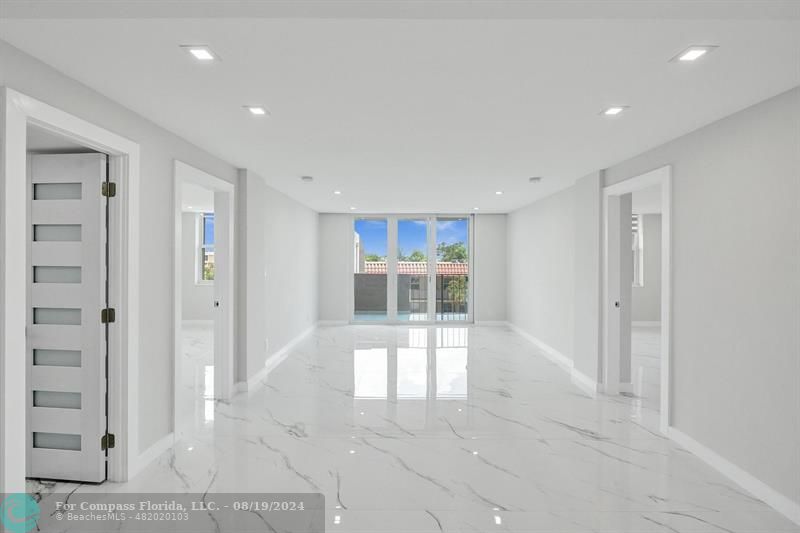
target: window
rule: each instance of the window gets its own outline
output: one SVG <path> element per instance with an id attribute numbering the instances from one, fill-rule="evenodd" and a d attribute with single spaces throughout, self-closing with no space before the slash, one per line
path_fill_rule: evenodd
<path id="1" fill-rule="evenodd" d="M 635 287 L 643 287 L 644 283 L 644 264 L 643 241 L 643 232 L 642 215 L 635 213 L 632 217 L 632 249 L 633 263 L 633 281 L 632 285 Z"/>
<path id="2" fill-rule="evenodd" d="M 206 283 L 213 282 L 215 270 L 214 233 L 214 213 L 204 213 L 199 218 L 199 225 L 198 274 L 197 279 L 199 283 Z"/>

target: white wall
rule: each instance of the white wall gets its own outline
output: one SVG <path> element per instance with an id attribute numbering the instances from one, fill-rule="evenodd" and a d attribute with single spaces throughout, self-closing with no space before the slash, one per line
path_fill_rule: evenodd
<path id="1" fill-rule="evenodd" d="M 140 380 L 139 403 L 139 450 L 143 451 L 171 431 L 172 373 L 173 331 L 172 248 L 174 218 L 173 205 L 173 160 L 178 159 L 228 181 L 236 183 L 236 168 L 189 143 L 120 105 L 0 40 L 0 86 L 7 86 L 139 143 L 141 148 L 141 178 L 140 201 L 143 211 L 139 227 L 141 260 L 140 267 L 140 329 L 145 333 L 140 339 L 139 368 L 148 368 L 147 379 Z"/>
<path id="2" fill-rule="evenodd" d="M 605 180 L 609 185 L 668 164 L 672 166 L 673 327 L 672 348 L 672 423 L 676 428 L 800 505 L 800 270 L 800 87 L 775 97 L 608 169 Z"/>
<path id="3" fill-rule="evenodd" d="M 600 172 L 595 172 L 578 180 L 573 187 L 574 201 L 574 297 L 573 301 L 574 311 L 573 348 L 572 356 L 575 370 L 581 373 L 590 381 L 596 382 L 599 374 L 601 303 L 601 278 L 600 274 L 602 229 L 601 214 L 602 176 Z"/>
<path id="4" fill-rule="evenodd" d="M 182 320 L 213 320 L 213 311 L 214 288 L 213 284 L 200 284 L 196 283 L 197 273 L 197 267 L 198 225 L 201 214 L 197 213 L 183 212 L 182 217 L 182 241 L 181 245 L 182 267 L 182 287 L 181 291 L 182 305 Z"/>
<path id="5" fill-rule="evenodd" d="M 507 220 L 507 320 L 568 358 L 573 359 L 574 336 L 575 244 L 575 188 L 569 188 L 509 214 Z"/>
<path id="6" fill-rule="evenodd" d="M 473 305 L 475 322 L 488 321 L 504 321 L 506 317 L 506 224 L 507 215 L 503 214 L 475 215 L 474 232 L 473 270 L 474 280 L 474 300 Z"/>
<path id="7" fill-rule="evenodd" d="M 632 292 L 633 299 L 632 310 L 632 321 L 637 322 L 660 322 L 661 290 L 661 214 L 646 214 L 641 216 L 640 222 L 642 227 L 643 247 L 643 286 L 634 286 Z"/>
<path id="8" fill-rule="evenodd" d="M 241 174 L 245 217 L 244 234 L 246 241 L 246 287 L 240 286 L 240 309 L 243 308 L 247 334 L 244 357 L 237 369 L 239 380 L 256 375 L 264 366 L 267 359 L 315 324 L 318 318 L 318 214 L 268 186 L 260 176 L 244 170 Z"/>
<path id="9" fill-rule="evenodd" d="M 353 259 L 353 216 L 344 214 L 319 214 L 319 299 L 320 321 L 349 321 L 350 303 L 353 297 L 350 279 Z M 506 272 L 505 268 L 506 250 L 506 214 L 490 214 L 475 216 L 473 261 L 474 265 L 474 297 L 473 308 L 475 321 L 504 321 L 506 316 Z"/>
<path id="10" fill-rule="evenodd" d="M 350 321 L 349 315 L 350 303 L 352 299 L 350 278 L 353 267 L 354 258 L 353 253 L 353 227 L 352 216 L 340 214 L 319 214 L 319 309 L 321 321 Z"/>

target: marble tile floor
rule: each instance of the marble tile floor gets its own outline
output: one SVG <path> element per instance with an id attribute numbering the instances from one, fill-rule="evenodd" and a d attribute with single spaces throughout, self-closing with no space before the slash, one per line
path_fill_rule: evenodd
<path id="1" fill-rule="evenodd" d="M 661 335 L 660 326 L 649 326 L 632 326 L 631 360 L 632 397 L 640 401 L 647 409 L 658 410 L 660 405 L 661 377 L 661 366 L 660 350 Z"/>
<path id="2" fill-rule="evenodd" d="M 42 491 L 187 492 L 322 492 L 326 499 L 328 532 L 681 532 L 800 532 L 799 527 L 657 432 L 658 413 L 646 403 L 621 397 L 589 397 L 571 384 L 569 376 L 524 339 L 506 327 L 395 327 L 367 325 L 320 327 L 296 346 L 292 353 L 256 389 L 214 406 L 213 418 L 195 417 L 190 434 L 128 483 L 93 486 L 31 482 L 31 489 Z"/>
<path id="3" fill-rule="evenodd" d="M 215 411 L 214 390 L 214 338 L 213 321 L 185 321 L 182 326 L 182 356 L 179 360 L 176 406 L 177 419 L 180 431 L 190 431 L 200 423 L 213 420 Z"/>

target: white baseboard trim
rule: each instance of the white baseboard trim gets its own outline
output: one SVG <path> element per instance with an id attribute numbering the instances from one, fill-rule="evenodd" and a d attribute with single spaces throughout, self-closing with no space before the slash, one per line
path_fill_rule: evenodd
<path id="1" fill-rule="evenodd" d="M 128 481 L 134 477 L 152 462 L 174 445 L 175 441 L 175 434 L 171 432 L 152 445 L 143 452 L 138 455 L 134 465 L 129 469 L 128 476 Z"/>
<path id="2" fill-rule="evenodd" d="M 719 455 L 715 452 L 674 427 L 668 427 L 666 436 L 711 466 L 759 499 L 779 512 L 795 523 L 800 525 L 800 503 L 795 502 L 767 485 L 749 473 Z"/>
<path id="3" fill-rule="evenodd" d="M 637 327 L 650 327 L 661 326 L 661 322 L 659 321 L 632 321 L 632 326 Z"/>
<path id="4" fill-rule="evenodd" d="M 581 372 L 573 367 L 570 372 L 572 383 L 577 386 L 592 397 L 596 397 L 599 389 L 598 383 L 585 374 Z"/>
<path id="5" fill-rule="evenodd" d="M 521 336 L 539 348 L 547 358 L 554 362 L 567 371 L 571 372 L 573 368 L 573 361 L 554 348 L 541 341 L 515 324 L 511 323 L 508 323 L 509 327 Z"/>
<path id="6" fill-rule="evenodd" d="M 507 321 L 501 320 L 482 320 L 478 321 L 474 321 L 474 325 L 479 326 L 488 326 L 492 327 L 507 326 L 509 325 Z"/>
<path id="7" fill-rule="evenodd" d="M 573 360 L 514 324 L 510 322 L 506 322 L 507 326 L 540 349 L 546 357 L 555 363 L 570 375 L 572 383 L 585 392 L 593 397 L 597 395 L 599 388 L 597 382 L 575 368 Z"/>
<path id="8" fill-rule="evenodd" d="M 292 339 L 277 351 L 272 354 L 265 359 L 264 367 L 259 370 L 256 374 L 248 378 L 247 383 L 241 386 L 246 390 L 254 390 L 260 382 L 266 378 L 272 370 L 273 370 L 288 357 L 291 351 L 296 345 L 317 328 L 318 322 L 313 324 Z"/>
<path id="9" fill-rule="evenodd" d="M 317 323 L 318 326 L 339 326 L 348 325 L 349 323 L 348 321 L 344 320 L 319 320 Z"/>

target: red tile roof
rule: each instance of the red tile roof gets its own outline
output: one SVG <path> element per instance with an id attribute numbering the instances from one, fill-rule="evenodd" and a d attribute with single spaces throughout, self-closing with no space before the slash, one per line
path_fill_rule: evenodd
<path id="1" fill-rule="evenodd" d="M 467 263 L 444 262 L 437 262 L 437 274 L 442 275 L 468 275 L 469 267 Z M 427 273 L 427 262 L 398 261 L 398 274 L 415 275 L 423 275 Z M 365 273 L 370 274 L 387 274 L 387 263 L 384 261 L 365 261 Z"/>

